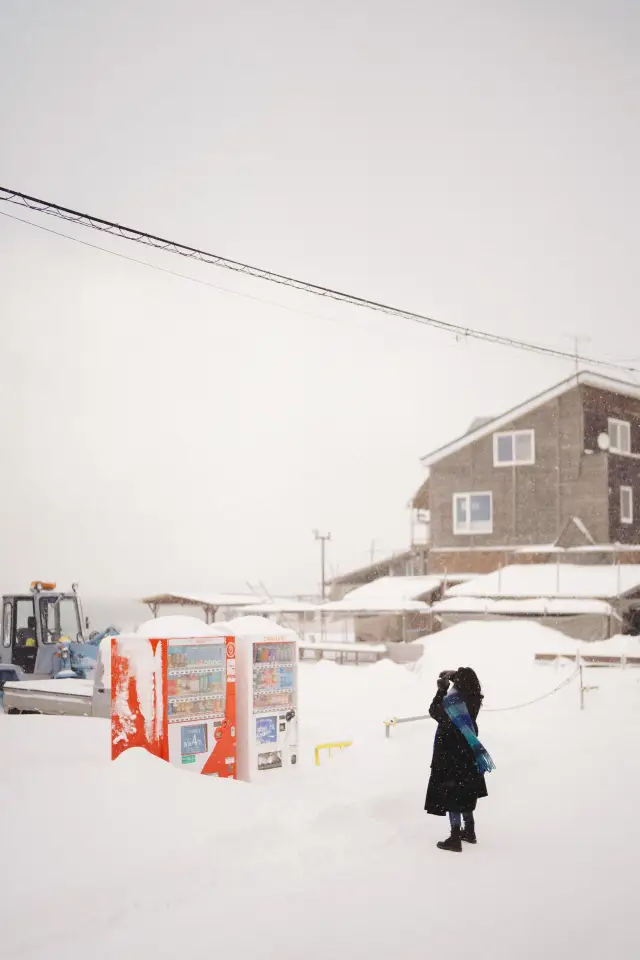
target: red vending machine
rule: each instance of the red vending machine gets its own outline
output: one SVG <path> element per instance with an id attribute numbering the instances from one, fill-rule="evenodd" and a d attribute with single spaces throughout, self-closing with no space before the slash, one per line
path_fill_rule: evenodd
<path id="1" fill-rule="evenodd" d="M 113 760 L 130 747 L 142 747 L 151 753 L 176 765 L 194 772 L 222 777 L 236 777 L 236 666 L 234 637 L 212 636 L 193 638 L 152 639 L 135 635 L 113 637 L 111 665 L 112 687 L 111 731 Z"/>

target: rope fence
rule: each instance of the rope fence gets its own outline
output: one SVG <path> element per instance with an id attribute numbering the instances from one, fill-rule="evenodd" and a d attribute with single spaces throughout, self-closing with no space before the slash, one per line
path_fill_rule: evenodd
<path id="1" fill-rule="evenodd" d="M 573 673 L 551 690 L 538 697 L 522 703 L 504 707 L 493 708 L 489 707 L 483 708 L 483 712 L 505 712 L 525 708 L 542 701 L 554 695 L 565 687 L 570 685 L 576 678 L 580 678 L 581 709 L 584 709 L 584 693 L 597 688 L 590 686 L 584 686 L 583 679 L 583 666 L 580 661 Z M 396 717 L 383 721 L 385 728 L 385 737 L 390 739 L 391 728 L 401 724 L 431 719 L 429 714 L 409 717 Z"/>

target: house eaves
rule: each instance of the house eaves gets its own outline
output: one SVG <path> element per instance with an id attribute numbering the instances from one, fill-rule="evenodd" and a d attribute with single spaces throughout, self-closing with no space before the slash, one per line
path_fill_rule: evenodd
<path id="1" fill-rule="evenodd" d="M 523 416 L 580 385 L 584 385 L 633 398 L 640 399 L 640 386 L 628 382 L 606 377 L 587 371 L 583 371 L 570 377 L 495 418 L 460 436 L 452 442 L 441 447 L 422 457 L 421 462 L 423 466 L 428 467 L 508 425 Z"/>

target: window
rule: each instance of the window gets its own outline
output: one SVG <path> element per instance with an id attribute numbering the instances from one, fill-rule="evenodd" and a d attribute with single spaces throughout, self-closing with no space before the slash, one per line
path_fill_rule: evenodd
<path id="1" fill-rule="evenodd" d="M 40 598 L 40 611 L 42 626 L 42 638 L 44 643 L 56 643 L 64 636 L 73 641 L 78 640 L 82 638 L 76 602 L 73 597 L 45 596 Z"/>
<path id="2" fill-rule="evenodd" d="M 454 494 L 453 501 L 453 524 L 454 534 L 482 534 L 491 533 L 493 529 L 492 516 L 492 495 L 489 491 L 481 493 Z"/>
<path id="3" fill-rule="evenodd" d="M 521 430 L 494 434 L 494 466 L 521 465 L 533 465 L 535 461 L 535 430 Z"/>
<path id="4" fill-rule="evenodd" d="M 13 610 L 11 602 L 5 602 L 3 612 L 3 646 L 8 647 L 11 645 L 13 618 Z"/>
<path id="5" fill-rule="evenodd" d="M 16 601 L 15 641 L 17 646 L 24 647 L 35 647 L 37 644 L 36 620 L 34 614 L 34 604 L 32 599 L 21 598 Z"/>
<path id="6" fill-rule="evenodd" d="M 622 486 L 620 489 L 620 517 L 621 523 L 628 524 L 633 524 L 633 488 L 626 486 Z"/>
<path id="7" fill-rule="evenodd" d="M 608 421 L 608 431 L 611 445 L 610 452 L 621 454 L 630 454 L 631 450 L 631 434 L 630 423 L 628 422 L 610 418 Z"/>

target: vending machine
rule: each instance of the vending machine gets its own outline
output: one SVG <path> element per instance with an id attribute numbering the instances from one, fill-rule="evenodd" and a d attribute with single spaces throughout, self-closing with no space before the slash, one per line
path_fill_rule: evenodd
<path id="1" fill-rule="evenodd" d="M 238 731 L 237 754 L 239 779 L 249 781 L 261 778 L 268 771 L 289 769 L 298 762 L 298 638 L 295 632 L 261 617 L 248 616 L 232 621 L 225 626 L 235 634 L 238 668 L 237 689 L 238 707 L 237 723 Z"/>
<path id="2" fill-rule="evenodd" d="M 127 749 L 139 746 L 177 766 L 199 773 L 222 777 L 236 777 L 236 674 L 235 641 L 233 637 L 215 636 L 163 639 L 155 639 L 134 635 L 113 637 L 111 664 L 112 686 L 112 755 L 114 759 Z"/>

